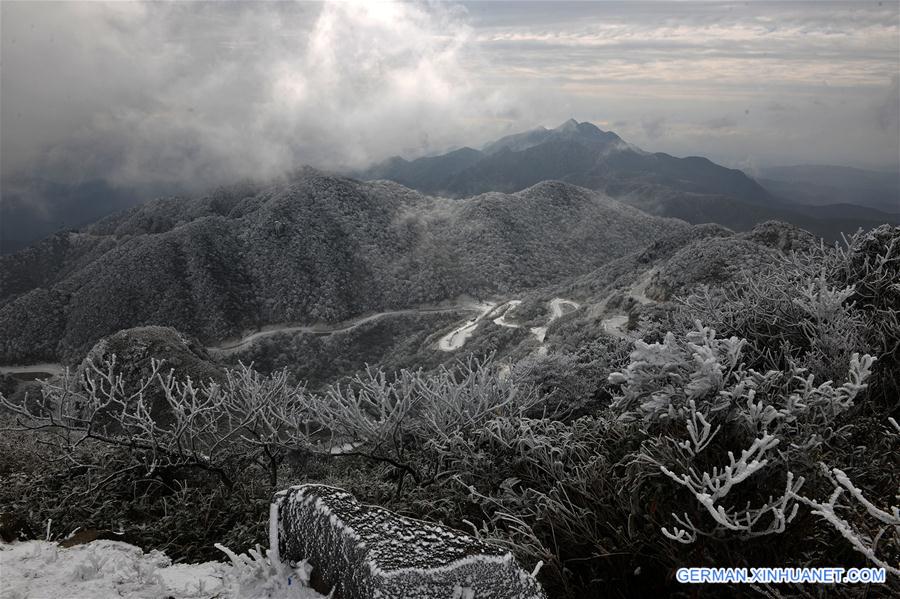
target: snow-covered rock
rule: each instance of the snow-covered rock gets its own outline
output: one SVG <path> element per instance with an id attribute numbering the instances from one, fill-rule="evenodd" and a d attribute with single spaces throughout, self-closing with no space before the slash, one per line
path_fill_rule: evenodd
<path id="1" fill-rule="evenodd" d="M 545 595 L 533 576 L 520 568 L 512 554 L 445 526 L 404 517 L 383 508 L 360 503 L 349 493 L 333 487 L 312 484 L 296 486 L 276 494 L 272 506 L 270 528 L 272 553 L 276 547 L 281 560 L 292 561 L 309 560 L 321 582 L 335 590 L 334 596 L 344 599 L 544 599 Z"/>

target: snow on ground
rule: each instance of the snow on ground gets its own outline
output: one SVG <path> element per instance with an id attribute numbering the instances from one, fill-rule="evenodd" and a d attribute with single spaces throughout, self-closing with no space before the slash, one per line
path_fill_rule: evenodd
<path id="1" fill-rule="evenodd" d="M 469 320 L 440 339 L 438 345 L 439 349 L 446 351 L 452 351 L 458 349 L 464 345 L 468 338 L 472 336 L 481 320 L 499 314 L 492 320 L 496 325 L 511 328 L 522 328 L 520 325 L 505 319 L 520 304 L 522 300 L 514 299 L 501 304 L 492 303 L 480 304 L 477 308 L 483 311 L 474 319 Z M 546 355 L 548 349 L 543 345 L 549 326 L 564 314 L 563 306 L 567 305 L 574 309 L 579 309 L 579 304 L 571 300 L 560 298 L 555 298 L 549 302 L 551 315 L 545 326 L 529 328 L 531 333 L 541 345 L 538 349 L 539 355 Z"/>
<path id="2" fill-rule="evenodd" d="M 461 326 L 455 329 L 440 339 L 438 343 L 439 349 L 443 351 L 453 351 L 463 346 L 468 338 L 473 334 L 480 321 L 496 308 L 496 303 L 484 303 L 474 307 L 480 310 L 480 314 L 476 318 L 469 320 Z"/>
<path id="3" fill-rule="evenodd" d="M 645 272 L 632 286 L 629 290 L 629 295 L 641 304 L 644 305 L 650 304 L 655 302 L 646 296 L 646 291 L 649 285 L 657 271 L 655 268 L 652 268 Z"/>
<path id="4" fill-rule="evenodd" d="M 521 300 L 511 300 L 503 304 L 500 305 L 495 312 L 500 312 L 499 316 L 493 319 L 493 321 L 496 325 L 511 328 L 520 328 L 520 325 L 504 320 L 514 308 L 522 303 Z"/>
<path id="5" fill-rule="evenodd" d="M 543 344 L 549 327 L 554 321 L 562 316 L 564 312 L 562 306 L 568 305 L 575 309 L 579 309 L 579 304 L 573 301 L 560 298 L 555 298 L 550 302 L 551 316 L 546 325 L 542 327 L 534 327 L 530 329 L 531 333 L 536 337 L 539 343 Z M 538 353 L 546 354 L 546 347 L 544 351 Z"/>
<path id="6" fill-rule="evenodd" d="M 320 599 L 324 597 L 307 587 L 310 568 L 305 563 L 294 569 L 279 563 L 271 564 L 258 547 L 247 555 L 237 555 L 226 551 L 231 563 L 211 562 L 200 564 L 173 564 L 165 554 L 158 551 L 145 552 L 137 547 L 117 541 L 102 540 L 63 549 L 53 542 L 37 541 L 18 542 L 10 544 L 0 543 L 0 599 L 103 599 L 107 598 L 154 599 L 169 597 L 178 599 L 223 598 L 250 598 Z"/>
<path id="7" fill-rule="evenodd" d="M 628 334 L 625 329 L 629 319 L 628 314 L 620 314 L 601 320 L 601 326 L 611 335 L 622 338 L 627 338 Z"/>

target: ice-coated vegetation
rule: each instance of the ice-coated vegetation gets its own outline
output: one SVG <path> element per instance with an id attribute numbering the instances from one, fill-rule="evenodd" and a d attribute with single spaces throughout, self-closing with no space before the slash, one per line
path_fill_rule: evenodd
<path id="1" fill-rule="evenodd" d="M 173 564 L 169 557 L 158 551 L 143 552 L 140 548 L 119 541 L 98 541 L 66 548 L 54 542 L 28 541 L 8 545 L 0 543 L 0 570 L 3 574 L 0 590 L 4 599 L 27 599 L 41 597 L 89 598 L 122 597 L 130 599 L 156 599 L 163 596 L 178 599 L 203 599 L 213 596 L 225 599 L 315 599 L 323 597 L 308 586 L 309 572 L 302 567 L 293 569 L 271 559 L 258 546 L 247 554 L 237 554 L 224 547 L 219 548 L 227 555 L 229 563 Z"/>
<path id="2" fill-rule="evenodd" d="M 886 226 L 854 236 L 838 248 L 798 242 L 773 226 L 723 245 L 743 252 L 747 243 L 770 243 L 772 260 L 760 267 L 724 273 L 721 280 L 679 281 L 666 264 L 679 250 L 659 248 L 595 274 L 626 290 L 646 281 L 651 300 L 655 270 L 672 294 L 632 308 L 628 339 L 602 332 L 608 302 L 586 305 L 555 320 L 547 335 L 548 355 L 537 354 L 527 332 L 486 321 L 500 335 L 519 333 L 528 351 L 509 363 L 472 359 L 450 366 L 392 372 L 376 368 L 312 390 L 282 371 L 264 374 L 248 366 L 226 369 L 216 380 L 188 380 L 153 360 L 136 385 L 113 356 L 98 352 L 76 372 L 43 384 L 39 395 L 3 398 L 7 431 L 2 438 L 0 501 L 37 528 L 52 519 L 51 538 L 61 538 L 77 526 L 124 528 L 135 543 L 190 560 L 216 558 L 215 542 L 243 548 L 265 540 L 271 492 L 294 484 L 315 483 L 342 488 L 363 502 L 462 531 L 493 547 L 512 552 L 527 571 L 542 563 L 536 576 L 551 597 L 587 597 L 610 591 L 627 596 L 672 593 L 671 571 L 680 566 L 883 566 L 890 572 L 887 589 L 896 586 L 899 542 L 897 386 L 900 375 L 900 228 Z M 525 327 L 542 322 L 554 288 L 541 300 L 525 297 L 512 316 Z M 803 588 L 749 588 L 772 597 L 803 594 Z M 828 587 L 830 594 L 862 596 L 865 587 Z M 583 290 L 584 280 L 564 292 Z"/>
<path id="3" fill-rule="evenodd" d="M 337 322 L 373 312 L 413 307 L 465 295 L 483 295 L 529 288 L 585 272 L 640 247 L 662 234 L 688 228 L 685 222 L 651 216 L 597 192 L 557 182 L 543 182 L 514 194 L 489 193 L 459 201 L 429 197 L 386 181 L 365 183 L 308 169 L 265 187 L 236 186 L 194 199 L 163 198 L 104 219 L 79 234 L 62 233 L 22 252 L 0 258 L 0 361 L 13 363 L 51 360 L 76 361 L 101 338 L 131 327 L 163 323 L 211 344 L 267 324 Z"/>

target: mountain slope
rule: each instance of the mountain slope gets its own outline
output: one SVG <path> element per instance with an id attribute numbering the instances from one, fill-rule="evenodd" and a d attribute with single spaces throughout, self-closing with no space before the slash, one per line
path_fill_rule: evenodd
<path id="1" fill-rule="evenodd" d="M 847 202 L 852 193 L 824 195 L 826 206 L 811 206 L 809 197 L 823 189 L 809 178 L 821 174 L 819 170 L 783 173 L 774 170 L 772 176 L 807 178 L 799 183 L 791 181 L 767 182 L 765 187 L 739 170 L 725 168 L 701 157 L 677 158 L 664 153 L 648 153 L 626 142 L 614 133 L 603 131 L 592 124 L 571 120 L 554 129 L 540 128 L 506 137 L 486 145 L 481 152 L 467 148 L 444 155 L 408 161 L 396 157 L 361 174 L 364 179 L 390 179 L 424 192 L 459 197 L 494 191 L 512 193 L 545 180 L 558 180 L 600 191 L 656 215 L 680 218 L 692 223 L 714 222 L 739 231 L 749 230 L 756 224 L 770 220 L 781 220 L 803 227 L 828 240 L 840 239 L 841 234 L 900 220 L 900 216 L 872 209 L 861 210 L 854 206 L 829 203 L 828 198 L 840 197 Z M 884 202 L 885 177 L 854 177 L 864 185 L 880 185 L 875 192 Z M 827 180 L 836 185 L 832 174 Z"/>
<path id="2" fill-rule="evenodd" d="M 799 226 L 818 236 L 830 241 L 841 239 L 841 234 L 855 232 L 857 228 L 870 229 L 882 224 L 900 221 L 900 216 L 858 206 L 846 205 L 806 206 L 790 204 L 778 205 L 763 205 L 742 201 L 726 195 L 700 194 L 681 191 L 658 185 L 640 184 L 636 185 L 625 185 L 603 189 L 609 195 L 654 215 L 679 218 L 693 224 L 718 223 L 736 231 L 748 231 L 758 224 L 771 220 L 778 220 Z"/>
<path id="3" fill-rule="evenodd" d="M 425 196 L 392 182 L 364 183 L 307 170 L 267 187 L 234 189 L 194 200 L 158 200 L 106 219 L 79 233 L 53 237 L 34 248 L 0 259 L 0 273 L 7 296 L 0 308 L 0 360 L 6 362 L 78 357 L 99 338 L 125 328 L 144 325 L 171 326 L 207 342 L 270 323 L 336 321 L 369 312 L 439 301 L 465 294 L 481 296 L 541 285 L 591 270 L 660 236 L 689 226 L 681 221 L 653 217 L 596 192 L 557 182 L 542 183 L 512 195 L 489 193 L 459 201 Z"/>
<path id="4" fill-rule="evenodd" d="M 455 196 L 466 196 L 490 191 L 515 192 L 543 180 L 556 179 L 591 188 L 626 183 L 655 183 L 690 192 L 728 194 L 742 200 L 766 204 L 777 203 L 777 199 L 741 171 L 725 168 L 700 157 L 677 158 L 663 153 L 649 153 L 627 143 L 614 133 L 601 130 L 591 123 L 570 120 L 555 129 L 541 128 L 503 138 L 487 145 L 479 155 L 469 148 L 440 156 L 408 161 L 394 158 L 361 174 L 364 179 L 388 178 L 428 193 L 442 193 Z M 458 153 L 464 151 L 466 159 L 461 161 Z"/>

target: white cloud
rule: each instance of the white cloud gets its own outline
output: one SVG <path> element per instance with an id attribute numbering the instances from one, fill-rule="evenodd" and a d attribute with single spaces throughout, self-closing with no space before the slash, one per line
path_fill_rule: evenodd
<path id="1" fill-rule="evenodd" d="M 201 186 L 246 176 L 265 177 L 306 163 L 329 168 L 359 167 L 392 153 L 418 154 L 450 147 L 465 139 L 475 123 L 505 109 L 499 92 L 476 87 L 462 61 L 475 61 L 464 12 L 451 6 L 402 3 L 340 2 L 322 6 L 259 3 L 219 5 L 185 3 L 110 5 L 82 3 L 64 5 L 60 13 L 48 5 L 4 8 L 4 28 L 16 32 L 13 39 L 4 32 L 3 88 L 19 90 L 3 97 L 4 176 L 28 164 L 67 180 L 102 176 L 119 185 L 175 181 Z M 49 36 L 56 40 L 49 53 L 42 52 Z M 40 31 L 29 30 L 29 22 L 39 22 Z M 73 94 L 80 102 L 68 103 Z"/>
<path id="2" fill-rule="evenodd" d="M 412 156 L 483 142 L 505 133 L 576 119 L 626 123 L 618 133 L 645 148 L 739 162 L 750 156 L 760 162 L 851 161 L 888 163 L 897 160 L 896 74 L 900 65 L 900 10 L 896 4 L 713 3 L 656 5 L 620 3 L 542 4 L 474 3 L 465 8 L 443 3 L 342 2 L 323 5 L 304 3 L 2 3 L 2 102 L 0 106 L 3 178 L 23 169 L 57 180 L 103 179 L 123 185 L 179 184 L 197 189 L 246 176 L 263 177 L 303 164 L 332 168 L 356 167 L 397 153 Z M 735 125 L 723 126 L 714 118 L 729 114 Z"/>

